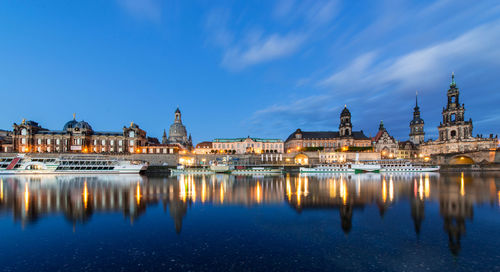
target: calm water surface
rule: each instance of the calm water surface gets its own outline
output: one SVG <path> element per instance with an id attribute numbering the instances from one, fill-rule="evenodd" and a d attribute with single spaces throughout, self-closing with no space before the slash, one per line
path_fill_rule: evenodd
<path id="1" fill-rule="evenodd" d="M 252 271 L 292 270 L 409 271 L 440 270 L 463 271 L 500 271 L 500 173 L 455 174 L 381 175 L 377 174 L 345 175 L 250 177 L 224 175 L 164 177 L 117 176 L 0 176 L 0 271 L 44 271 L 71 270 L 102 271 L 106 270 L 141 271 L 175 270 Z"/>

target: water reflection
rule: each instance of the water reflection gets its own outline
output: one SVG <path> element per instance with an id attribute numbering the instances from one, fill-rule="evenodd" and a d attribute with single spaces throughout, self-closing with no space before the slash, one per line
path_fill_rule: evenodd
<path id="1" fill-rule="evenodd" d="M 384 217 L 397 202 L 408 202 L 416 236 L 420 235 L 423 221 L 425 220 L 425 207 L 428 202 L 438 203 L 445 233 L 448 237 L 450 251 L 454 254 L 458 254 L 461 246 L 460 242 L 466 230 L 466 222 L 473 219 L 474 205 L 485 205 L 500 206 L 500 174 L 469 174 L 459 173 L 445 175 L 433 174 L 400 175 L 365 174 L 361 175 L 292 175 L 268 177 L 250 177 L 219 175 L 201 176 L 183 175 L 175 177 L 103 176 L 7 176 L 0 179 L 0 210 L 4 214 L 12 214 L 14 221 L 20 221 L 22 226 L 32 223 L 45 216 L 52 214 L 61 214 L 74 225 L 88 222 L 93 214 L 103 212 L 120 212 L 133 223 L 136 218 L 144 214 L 148 206 L 162 203 L 164 211 L 173 219 L 175 231 L 180 234 L 183 221 L 191 205 L 197 204 L 201 205 L 208 204 L 215 206 L 240 205 L 249 206 L 285 203 L 299 214 L 307 210 L 319 209 L 337 211 L 340 218 L 340 227 L 347 235 L 353 228 L 353 214 L 369 206 L 377 206 L 380 217 Z"/>

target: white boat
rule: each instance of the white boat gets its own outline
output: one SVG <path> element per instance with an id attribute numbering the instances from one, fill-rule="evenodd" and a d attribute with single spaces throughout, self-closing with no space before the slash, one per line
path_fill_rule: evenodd
<path id="1" fill-rule="evenodd" d="M 300 173 L 354 173 L 356 169 L 353 169 L 351 164 L 333 164 L 331 165 L 317 165 L 319 166 L 309 168 L 305 167 L 300 167 Z"/>
<path id="2" fill-rule="evenodd" d="M 227 173 L 231 172 L 234 168 L 234 166 L 225 164 L 215 164 L 210 166 L 210 170 L 216 173 Z"/>
<path id="3" fill-rule="evenodd" d="M 237 168 L 233 170 L 232 169 L 231 174 L 240 175 L 246 175 L 263 174 L 261 175 L 270 174 L 281 174 L 284 170 L 281 168 L 258 167 L 241 168 L 235 167 Z"/>
<path id="4" fill-rule="evenodd" d="M 381 160 L 380 162 L 381 168 L 380 172 L 433 172 L 438 171 L 440 170 L 440 166 L 434 165 L 415 165 L 409 161 L 405 160 Z"/>
<path id="5" fill-rule="evenodd" d="M 137 174 L 146 169 L 147 167 L 145 163 L 136 161 L 119 160 L 96 156 L 74 156 L 48 157 L 33 157 L 20 154 L 15 157 L 0 157 L 0 175 L 9 174 L 79 174 L 83 173 L 88 174 Z"/>

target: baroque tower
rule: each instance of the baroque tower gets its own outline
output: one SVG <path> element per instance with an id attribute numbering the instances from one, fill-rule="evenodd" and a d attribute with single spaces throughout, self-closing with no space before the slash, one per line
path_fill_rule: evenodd
<path id="1" fill-rule="evenodd" d="M 340 119 L 339 132 L 341 137 L 348 137 L 352 136 L 352 129 L 351 116 L 350 112 L 345 105 L 345 106 L 342 112 L 341 113 Z"/>
<path id="2" fill-rule="evenodd" d="M 413 118 L 410 123 L 410 140 L 413 144 L 418 145 L 424 142 L 425 137 L 424 126 L 424 121 L 420 116 L 420 112 L 418 104 L 418 93 L 416 96 L 416 103 L 414 109 Z"/>
<path id="3" fill-rule="evenodd" d="M 447 99 L 448 97 L 447 106 L 443 110 L 442 114 L 443 120 L 438 127 L 439 135 L 439 141 L 461 140 L 465 139 L 472 138 L 472 131 L 473 127 L 471 118 L 467 121 L 465 120 L 464 115 L 465 110 L 464 105 L 459 103 L 459 90 L 456 86 L 456 83 L 454 78 L 454 74 L 452 72 L 452 81 L 449 89 L 447 93 Z"/>

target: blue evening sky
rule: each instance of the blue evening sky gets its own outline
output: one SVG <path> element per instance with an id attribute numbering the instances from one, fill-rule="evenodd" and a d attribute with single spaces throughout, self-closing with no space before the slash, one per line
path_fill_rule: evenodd
<path id="1" fill-rule="evenodd" d="M 474 134 L 500 133 L 500 1 L 471 1 L 451 0 L 429 1 L 223 1 L 91 0 L 87 1 L 0 1 L 0 85 L 2 104 L 0 128 L 9 129 L 24 118 L 37 121 L 47 128 L 58 130 L 76 113 L 78 120 L 84 119 L 99 131 L 117 131 L 134 120 L 151 136 L 160 137 L 173 121 L 176 106 L 181 108 L 184 123 L 196 142 L 221 137 L 275 137 L 284 139 L 297 128 L 305 130 L 337 130 L 340 112 L 345 103 L 352 112 L 354 130 L 363 130 L 369 136 L 375 136 L 379 122 L 383 120 L 389 132 L 401 140 L 407 139 L 417 90 L 427 135 L 435 139 L 452 71 L 461 90 L 461 101 L 466 105 L 466 117 L 474 120 Z"/>

